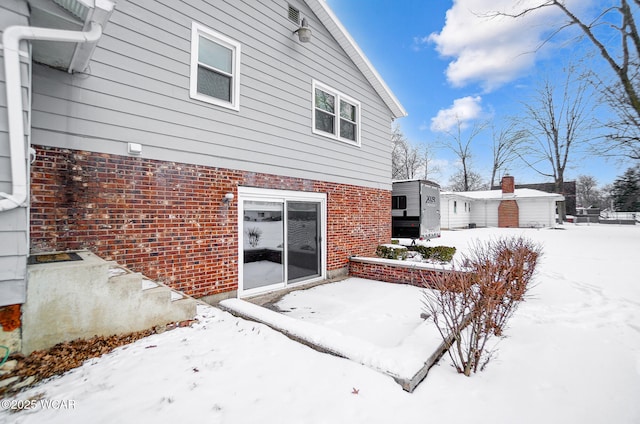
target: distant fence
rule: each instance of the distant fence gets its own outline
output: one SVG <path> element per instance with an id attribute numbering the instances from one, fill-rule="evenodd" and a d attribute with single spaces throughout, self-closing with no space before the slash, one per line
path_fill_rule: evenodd
<path id="1" fill-rule="evenodd" d="M 607 220 L 631 220 L 635 221 L 640 219 L 640 212 L 620 212 L 606 211 L 602 211 L 600 215 L 601 218 Z"/>
<path id="2" fill-rule="evenodd" d="M 634 225 L 638 222 L 640 222 L 640 212 L 624 212 L 602 211 L 600 215 L 599 223 L 604 224 L 615 224 Z"/>

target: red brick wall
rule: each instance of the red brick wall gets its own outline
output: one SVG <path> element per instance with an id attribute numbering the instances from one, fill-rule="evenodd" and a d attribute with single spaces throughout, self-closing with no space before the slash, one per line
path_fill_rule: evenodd
<path id="1" fill-rule="evenodd" d="M 31 197 L 31 252 L 62 250 L 88 249 L 107 260 L 113 260 L 196 297 L 200 297 L 237 289 L 238 281 L 237 186 L 243 186 L 327 193 L 327 271 L 348 267 L 348 257 L 352 255 L 373 256 L 376 246 L 391 239 L 391 191 L 264 174 L 132 157 L 37 146 L 37 159 L 32 166 Z M 227 207 L 221 202 L 226 192 L 234 193 L 237 198 Z"/>
<path id="2" fill-rule="evenodd" d="M 391 264 L 359 262 L 358 259 L 352 259 L 349 264 L 349 276 L 399 284 L 407 284 L 422 287 L 429 287 L 436 277 L 443 273 L 452 271 L 439 270 L 409 266 L 405 263 L 401 263 L 396 265 Z"/>
<path id="3" fill-rule="evenodd" d="M 21 327 L 21 305 L 17 304 L 0 307 L 0 331 L 10 332 L 17 329 Z M 5 352 L 0 352 L 0 354 L 3 353 Z"/>
<path id="4" fill-rule="evenodd" d="M 519 228 L 519 208 L 516 200 L 502 200 L 498 207 L 498 227 L 503 228 Z"/>
<path id="5" fill-rule="evenodd" d="M 514 193 L 515 187 L 515 181 L 513 176 L 504 176 L 501 181 L 501 188 L 503 193 Z"/>

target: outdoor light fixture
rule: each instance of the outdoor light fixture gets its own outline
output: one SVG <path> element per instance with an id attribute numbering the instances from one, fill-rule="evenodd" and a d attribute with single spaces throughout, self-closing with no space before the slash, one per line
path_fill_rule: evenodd
<path id="1" fill-rule="evenodd" d="M 223 198 L 223 202 L 224 204 L 228 204 L 230 202 L 234 199 L 234 194 L 232 193 L 226 193 L 224 197 Z"/>
<path id="2" fill-rule="evenodd" d="M 134 155 L 140 155 L 142 152 L 142 144 L 138 143 L 129 142 L 127 146 L 127 150 L 129 154 Z"/>
<path id="3" fill-rule="evenodd" d="M 306 18 L 303 18 L 301 24 L 301 25 L 297 30 L 292 33 L 296 34 L 298 34 L 299 41 L 302 43 L 306 43 L 310 41 L 311 40 L 312 32 L 308 25 Z"/>

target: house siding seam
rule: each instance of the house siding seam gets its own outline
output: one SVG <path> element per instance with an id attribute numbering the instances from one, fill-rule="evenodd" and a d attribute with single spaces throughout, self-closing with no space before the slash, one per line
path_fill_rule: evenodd
<path id="1" fill-rule="evenodd" d="M 237 194 L 237 186 L 327 193 L 327 272 L 346 269 L 350 255 L 372 256 L 377 245 L 388 241 L 391 237 L 391 191 L 387 190 L 267 174 L 125 156 L 40 146 L 36 146 L 37 159 L 32 166 L 31 205 L 31 248 L 33 252 L 87 249 L 107 260 L 115 261 L 195 297 L 203 297 L 238 289 L 238 208 L 236 199 L 227 207 L 221 202 L 226 192 Z"/>

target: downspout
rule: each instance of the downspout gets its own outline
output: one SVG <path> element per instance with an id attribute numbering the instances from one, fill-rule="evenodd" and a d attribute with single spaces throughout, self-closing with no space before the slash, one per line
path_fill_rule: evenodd
<path id="1" fill-rule="evenodd" d="M 80 43 L 97 42 L 102 34 L 102 25 L 91 21 L 89 31 L 75 31 L 23 26 L 12 26 L 5 29 L 2 39 L 3 47 L 7 108 L 11 166 L 12 189 L 11 194 L 0 192 L 0 212 L 10 210 L 24 205 L 28 195 L 26 159 L 24 140 L 23 106 L 21 91 L 22 85 L 20 75 L 20 52 L 19 45 L 22 40 L 36 40 Z"/>

